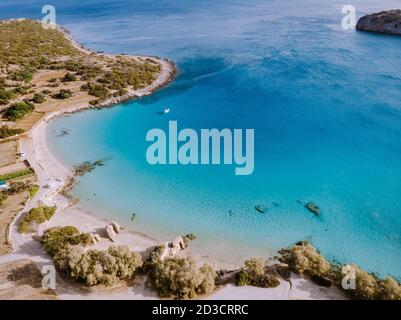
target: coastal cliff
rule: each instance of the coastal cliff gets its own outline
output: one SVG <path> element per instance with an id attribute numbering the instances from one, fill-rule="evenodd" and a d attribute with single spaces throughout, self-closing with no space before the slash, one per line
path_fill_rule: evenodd
<path id="1" fill-rule="evenodd" d="M 401 35 L 401 10 L 390 10 L 364 16 L 360 18 L 356 26 L 356 30 L 364 31 L 382 33 L 392 34 L 397 35 Z"/>

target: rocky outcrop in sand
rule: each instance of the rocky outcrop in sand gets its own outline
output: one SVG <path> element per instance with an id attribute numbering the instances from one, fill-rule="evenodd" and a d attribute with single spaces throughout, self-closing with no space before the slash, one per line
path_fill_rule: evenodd
<path id="1" fill-rule="evenodd" d="M 121 229 L 120 225 L 113 221 L 112 223 L 111 221 L 111 224 L 115 232 L 115 233 L 119 234 Z"/>
<path id="2" fill-rule="evenodd" d="M 101 240 L 100 236 L 98 234 L 90 233 L 89 235 L 91 239 L 91 243 L 94 244 L 96 244 L 100 242 Z"/>
<path id="3" fill-rule="evenodd" d="M 168 242 L 160 248 L 159 246 L 160 254 L 160 259 L 163 260 L 166 258 L 170 257 L 174 257 L 176 254 L 182 250 L 186 249 L 190 240 L 194 240 L 195 236 L 191 234 L 188 234 L 188 235 L 176 237 L 172 242 Z"/>
<path id="4" fill-rule="evenodd" d="M 114 239 L 116 235 L 116 234 L 112 225 L 107 225 L 105 229 L 105 231 L 107 235 L 108 238 L 112 241 L 114 241 Z"/>
<path id="5" fill-rule="evenodd" d="M 364 16 L 360 18 L 356 26 L 356 30 L 365 31 L 390 34 L 401 35 L 401 10 L 391 10 L 389 11 L 385 11 L 369 15 Z"/>
<path id="6" fill-rule="evenodd" d="M 115 236 L 120 233 L 121 228 L 116 222 L 112 222 L 106 226 L 105 230 L 108 237 L 111 241 L 114 241 Z"/>

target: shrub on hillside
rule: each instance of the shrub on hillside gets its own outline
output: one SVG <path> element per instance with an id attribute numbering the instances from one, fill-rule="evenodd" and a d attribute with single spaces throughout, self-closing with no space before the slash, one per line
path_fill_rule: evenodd
<path id="1" fill-rule="evenodd" d="M 76 76 L 73 74 L 69 72 L 67 72 L 64 77 L 63 76 L 62 82 L 71 82 L 76 81 Z"/>
<path id="2" fill-rule="evenodd" d="M 19 70 L 21 71 L 16 71 L 10 74 L 10 79 L 16 81 L 21 81 L 28 82 L 32 80 L 33 76 L 32 72 L 28 70 Z"/>
<path id="3" fill-rule="evenodd" d="M 0 106 L 3 106 L 9 104 L 9 100 L 5 99 L 0 99 Z"/>
<path id="4" fill-rule="evenodd" d="M 157 291 L 160 297 L 166 297 L 178 299 L 186 299 L 193 298 L 199 295 L 209 294 L 212 293 L 215 288 L 216 273 L 210 266 L 206 264 L 201 267 L 197 267 L 195 260 L 190 257 L 185 258 L 169 258 L 164 260 L 156 259 L 148 269 L 149 273 L 148 283 Z"/>
<path id="5" fill-rule="evenodd" d="M 19 86 L 17 87 L 12 90 L 13 92 L 14 93 L 18 95 L 22 95 L 27 94 L 28 91 L 26 87 L 23 87 Z"/>
<path id="6" fill-rule="evenodd" d="M 8 120 L 15 121 L 21 119 L 28 114 L 34 111 L 34 105 L 28 101 L 21 101 L 23 102 L 19 102 L 15 103 L 8 107 L 4 113 L 4 115 Z"/>
<path id="7" fill-rule="evenodd" d="M 24 132 L 24 130 L 20 129 L 15 129 L 7 127 L 9 126 L 4 125 L 0 127 L 0 139 L 4 139 L 5 138 L 14 136 L 18 134 L 20 134 Z"/>
<path id="8" fill-rule="evenodd" d="M 43 223 L 49 220 L 54 214 L 56 210 L 56 207 L 51 207 L 43 205 L 40 206 L 32 209 L 25 215 L 20 223 L 18 231 L 21 233 L 25 233 L 32 232 L 35 225 L 38 225 Z"/>
<path id="9" fill-rule="evenodd" d="M 14 97 L 15 99 L 15 94 L 12 90 L 8 90 L 0 89 L 0 99 L 7 103 L 5 103 L 6 105 L 8 102 L 8 101 L 13 99 Z"/>
<path id="10" fill-rule="evenodd" d="M 41 93 L 35 93 L 32 99 L 32 102 L 39 104 L 43 103 L 46 99 L 45 95 Z"/>
<path id="11" fill-rule="evenodd" d="M 128 90 L 124 89 L 118 91 L 116 91 L 113 95 L 117 97 L 118 96 L 123 96 L 127 94 L 128 94 Z"/>
<path id="12" fill-rule="evenodd" d="M 60 89 L 58 93 L 54 94 L 52 97 L 55 99 L 67 99 L 71 97 L 72 95 L 72 94 L 71 90 L 67 89 Z"/>
<path id="13" fill-rule="evenodd" d="M 103 85 L 99 85 L 91 82 L 89 82 L 84 85 L 80 88 L 84 91 L 87 91 L 89 95 L 95 96 L 96 97 L 100 99 L 105 99 L 109 97 L 110 95 L 109 90 L 105 87 Z"/>

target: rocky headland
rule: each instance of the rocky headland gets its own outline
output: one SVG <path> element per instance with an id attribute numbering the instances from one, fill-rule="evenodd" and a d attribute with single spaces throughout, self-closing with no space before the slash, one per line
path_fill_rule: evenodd
<path id="1" fill-rule="evenodd" d="M 360 18 L 356 26 L 356 29 L 362 31 L 391 34 L 397 35 L 401 35 L 401 10 L 392 10 L 388 11 L 384 11 L 377 13 L 366 15 Z"/>

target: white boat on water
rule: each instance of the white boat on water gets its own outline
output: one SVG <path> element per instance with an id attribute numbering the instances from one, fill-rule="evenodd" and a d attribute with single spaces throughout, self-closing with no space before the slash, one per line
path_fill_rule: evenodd
<path id="1" fill-rule="evenodd" d="M 170 112 L 170 108 L 166 108 L 168 107 L 164 108 L 164 114 L 166 114 Z"/>

